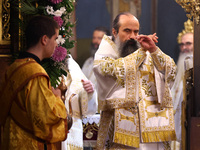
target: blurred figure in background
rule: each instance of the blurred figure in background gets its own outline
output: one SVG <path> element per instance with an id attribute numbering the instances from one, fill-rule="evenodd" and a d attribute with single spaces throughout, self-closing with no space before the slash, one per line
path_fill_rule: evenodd
<path id="1" fill-rule="evenodd" d="M 175 81 L 173 86 L 171 90 L 173 99 L 174 109 L 175 117 L 174 115 L 175 121 L 175 128 L 177 139 L 177 141 L 172 143 L 172 148 L 177 150 L 181 150 L 182 148 L 181 144 L 182 138 L 182 127 L 181 122 L 182 110 L 183 92 L 183 82 L 184 78 L 185 70 L 184 62 L 186 57 L 194 55 L 193 54 L 193 31 L 193 23 L 192 21 L 188 19 L 184 24 L 185 29 L 178 35 L 177 39 L 179 46 L 180 51 L 179 53 L 179 57 L 177 63 L 177 73 Z"/>
<path id="2" fill-rule="evenodd" d="M 95 85 L 95 89 L 96 87 L 96 79 L 94 75 L 93 70 L 92 71 L 93 67 L 94 55 L 97 50 L 99 47 L 99 45 L 104 35 L 105 34 L 109 36 L 110 34 L 109 30 L 107 28 L 103 27 L 97 27 L 93 32 L 93 36 L 91 45 L 91 49 L 90 51 L 91 55 L 84 63 L 82 69 L 83 72 L 88 79 L 89 80 Z"/>

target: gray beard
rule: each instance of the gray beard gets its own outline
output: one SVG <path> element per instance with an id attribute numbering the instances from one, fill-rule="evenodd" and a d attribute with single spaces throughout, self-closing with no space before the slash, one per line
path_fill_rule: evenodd
<path id="1" fill-rule="evenodd" d="M 177 63 L 177 68 L 178 72 L 177 70 L 177 75 L 181 74 L 182 75 L 183 75 L 185 71 L 185 67 L 184 63 L 185 65 L 185 60 L 187 56 L 189 56 L 193 55 L 193 52 L 190 52 L 186 53 L 180 53 L 179 56 Z"/>
<path id="2" fill-rule="evenodd" d="M 140 48 L 140 44 L 135 40 L 131 40 L 124 42 L 125 43 L 120 42 L 118 35 L 117 38 L 116 37 L 115 42 L 118 48 L 119 54 L 120 52 L 120 57 L 125 57 L 130 54 L 134 52 L 139 48 Z"/>

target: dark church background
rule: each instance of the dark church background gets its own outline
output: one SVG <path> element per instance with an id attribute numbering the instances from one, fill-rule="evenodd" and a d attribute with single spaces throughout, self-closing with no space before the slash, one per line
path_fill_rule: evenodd
<path id="1" fill-rule="evenodd" d="M 184 27 L 184 23 L 187 19 L 186 14 L 184 10 L 181 6 L 177 4 L 175 0 L 76 0 L 75 7 L 75 11 L 72 20 L 76 21 L 76 25 L 74 29 L 74 37 L 76 41 L 75 47 L 72 51 L 72 54 L 81 67 L 86 59 L 90 56 L 89 50 L 92 37 L 93 30 L 98 26 L 104 26 L 111 30 L 112 21 L 116 15 L 116 9 L 120 8 L 119 11 L 125 10 L 127 8 L 131 9 L 129 3 L 137 3 L 136 9 L 131 11 L 136 11 L 138 20 L 140 21 L 140 34 L 152 34 L 156 32 L 158 37 L 159 37 L 157 46 L 158 45 L 161 50 L 173 58 L 176 62 L 179 54 L 179 50 L 177 42 L 177 37 L 179 32 L 181 32 Z M 1 37 L 3 32 L 1 24 L 0 26 L 0 61 L 2 68 L 0 72 L 0 78 L 2 78 L 4 74 L 5 69 L 8 65 L 10 61 L 11 56 L 11 52 L 12 46 L 15 48 L 20 47 L 14 38 L 14 45 L 11 45 L 11 41 L 4 41 Z M 0 23 L 2 24 L 3 9 L 4 3 L 8 2 L 0 0 L 0 18 Z M 15 29 L 17 32 L 18 28 L 17 26 L 14 28 L 12 28 L 12 33 Z M 198 135 L 194 129 L 193 135 Z M 199 85 L 197 81 L 195 85 Z M 200 88 L 195 88 L 198 90 Z"/>

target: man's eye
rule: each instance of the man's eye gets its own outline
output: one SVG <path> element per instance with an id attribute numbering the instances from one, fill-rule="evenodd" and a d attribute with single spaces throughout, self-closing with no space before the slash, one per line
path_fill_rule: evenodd
<path id="1" fill-rule="evenodd" d="M 125 29 L 125 32 L 130 32 L 130 30 L 129 29 Z"/>
<path id="2" fill-rule="evenodd" d="M 186 45 L 189 46 L 193 43 L 190 42 L 186 42 Z"/>
<path id="3" fill-rule="evenodd" d="M 185 45 L 185 46 L 189 46 L 193 43 L 189 42 L 185 42 L 187 43 L 180 43 L 179 46 L 182 47 Z"/>
<path id="4" fill-rule="evenodd" d="M 135 34 L 139 33 L 139 31 L 135 30 L 137 31 L 134 31 Z"/>
<path id="5" fill-rule="evenodd" d="M 184 44 L 185 43 L 181 43 L 178 45 L 182 47 Z"/>

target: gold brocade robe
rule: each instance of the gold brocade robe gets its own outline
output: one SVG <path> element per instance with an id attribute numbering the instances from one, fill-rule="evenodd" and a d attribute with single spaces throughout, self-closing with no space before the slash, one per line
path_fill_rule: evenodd
<path id="1" fill-rule="evenodd" d="M 2 144 L 4 145 L 2 149 L 9 150 L 27 149 L 34 150 L 43 150 L 45 142 L 47 146 L 47 149 L 51 150 L 56 149 L 55 143 L 66 139 L 68 131 L 67 130 L 66 109 L 64 104 L 60 98 L 55 96 L 52 91 L 50 85 L 49 78 L 46 72 L 34 59 L 30 58 L 26 58 L 24 59 L 17 59 L 8 69 L 5 76 L 5 83 L 2 88 L 2 91 L 0 99 L 1 108 L 6 112 L 6 109 L 2 108 L 2 106 L 9 106 L 8 101 L 12 104 L 4 125 L 3 138 Z"/>
<path id="2" fill-rule="evenodd" d="M 102 111 L 97 143 L 97 149 L 104 149 L 104 144 L 108 148 L 129 148 L 133 147 L 138 148 L 141 143 L 159 142 L 176 140 L 174 125 L 173 106 L 170 90 L 174 80 L 176 72 L 176 66 L 173 60 L 168 56 L 158 49 L 153 53 L 146 52 L 142 49 L 139 49 L 133 53 L 123 58 L 119 58 L 119 55 L 115 45 L 108 36 L 104 36 L 98 50 L 95 55 L 95 60 L 93 69 L 98 83 L 98 91 L 101 109 Z"/>

